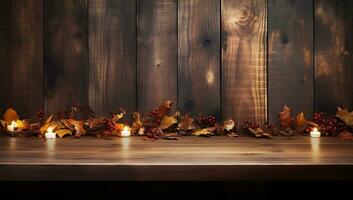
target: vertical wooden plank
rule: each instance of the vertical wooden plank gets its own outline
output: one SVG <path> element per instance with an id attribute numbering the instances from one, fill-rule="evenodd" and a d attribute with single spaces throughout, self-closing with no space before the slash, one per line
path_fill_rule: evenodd
<path id="1" fill-rule="evenodd" d="M 353 39 L 352 35 L 353 31 L 353 1 L 347 0 L 315 0 L 315 83 L 315 110 L 331 113 L 336 113 L 336 106 L 346 107 L 353 110 L 353 66 Z"/>
<path id="2" fill-rule="evenodd" d="M 138 102 L 137 107 L 139 111 L 146 112 L 157 106 L 162 102 L 169 99 L 173 101 L 177 106 L 177 44 L 177 0 L 139 0 L 138 5 L 138 24 L 137 39 L 138 43 L 137 70 L 138 97 L 137 102 Z"/>
<path id="3" fill-rule="evenodd" d="M 267 117 L 267 84 L 266 77 L 267 29 L 267 7 L 266 0 L 222 0 L 222 100 L 223 106 L 222 112 L 224 118 L 233 117 L 238 120 L 254 120 L 260 123 L 265 122 Z"/>
<path id="4" fill-rule="evenodd" d="M 73 1 L 71 0 L 44 0 L 44 44 L 45 88 L 45 111 L 48 113 L 65 110 L 72 105 L 88 105 L 88 42 L 87 5 L 87 0 L 81 0 Z"/>
<path id="5" fill-rule="evenodd" d="M 42 4 L 43 2 L 39 0 L 2 0 L 0 3 L 0 78 L 1 82 L 0 87 L 0 114 L 8 107 L 14 107 L 23 117 L 27 117 L 43 107 L 43 60 L 42 53 L 43 49 L 42 44 L 43 9 Z"/>
<path id="6" fill-rule="evenodd" d="M 136 11 L 135 13 L 136 5 L 135 0 L 89 0 L 89 101 L 90 105 L 95 112 L 100 115 L 106 115 L 113 109 L 121 107 L 131 111 L 136 110 Z"/>
<path id="7" fill-rule="evenodd" d="M 215 115 L 219 118 L 220 114 L 220 1 L 216 0 L 181 0 L 178 4 L 178 53 L 179 51 L 178 60 L 179 64 L 178 69 L 178 104 L 181 111 L 196 115 L 206 115 L 210 114 Z"/>
<path id="8" fill-rule="evenodd" d="M 313 94 L 314 90 L 313 85 L 313 7 L 313 0 L 270 0 L 268 6 L 268 46 L 268 104 L 269 120 L 271 123 L 278 122 L 278 112 L 282 110 L 283 105 L 287 104 L 292 109 L 293 113 L 304 112 L 306 116 L 312 117 L 313 111 Z"/>

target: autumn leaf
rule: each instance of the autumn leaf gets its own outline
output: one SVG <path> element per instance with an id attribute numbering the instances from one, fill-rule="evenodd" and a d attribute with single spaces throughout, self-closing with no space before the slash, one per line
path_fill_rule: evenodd
<path id="1" fill-rule="evenodd" d="M 285 105 L 282 112 L 279 112 L 279 114 L 280 124 L 282 128 L 286 128 L 291 126 L 292 120 L 291 116 L 290 109 L 287 105 Z"/>
<path id="2" fill-rule="evenodd" d="M 97 127 L 105 125 L 104 124 L 104 119 L 102 118 L 91 118 L 87 120 L 89 129 L 92 129 Z"/>
<path id="3" fill-rule="evenodd" d="M 187 114 L 180 118 L 180 121 L 178 125 L 179 129 L 183 131 L 194 130 L 196 129 L 196 126 L 193 124 L 194 120 L 191 116 Z"/>
<path id="4" fill-rule="evenodd" d="M 62 138 L 67 135 L 72 135 L 72 134 L 71 130 L 67 129 L 58 129 L 60 130 L 56 130 L 55 133 L 61 138 Z"/>
<path id="5" fill-rule="evenodd" d="M 197 130 L 192 133 L 192 135 L 197 136 L 209 136 L 215 134 L 213 133 L 217 128 L 217 126 L 213 126 L 215 127 L 208 127 L 203 129 Z"/>
<path id="6" fill-rule="evenodd" d="M 15 121 L 19 119 L 19 116 L 15 110 L 11 108 L 8 108 L 4 114 L 3 117 L 4 121 L 10 122 Z"/>
<path id="7" fill-rule="evenodd" d="M 257 138 L 265 138 L 270 139 L 271 137 L 271 135 L 260 128 L 256 128 L 256 129 L 249 128 L 249 131 Z"/>
<path id="8" fill-rule="evenodd" d="M 301 129 L 307 125 L 308 123 L 304 116 L 304 113 L 302 112 L 300 113 L 296 116 L 296 117 L 294 121 L 294 125 L 296 129 Z"/>
<path id="9" fill-rule="evenodd" d="M 80 121 L 72 119 L 68 119 L 67 122 L 68 122 L 74 126 L 74 129 L 76 133 L 75 134 L 76 137 L 79 137 L 86 134 L 86 130 L 84 129 L 84 125 L 83 121 Z"/>
<path id="10" fill-rule="evenodd" d="M 44 125 L 39 129 L 41 130 L 39 130 L 41 134 L 44 134 L 48 128 L 53 117 L 53 114 L 51 115 L 45 120 Z"/>
<path id="11" fill-rule="evenodd" d="M 167 115 L 163 117 L 159 125 L 159 127 L 163 130 L 167 129 L 178 122 L 176 118 L 173 116 L 167 116 Z"/>
<path id="12" fill-rule="evenodd" d="M 347 109 L 343 109 L 339 107 L 338 106 L 337 114 L 336 112 L 336 117 L 338 118 L 344 122 L 349 126 L 353 126 L 353 112 L 349 112 Z"/>
<path id="13" fill-rule="evenodd" d="M 164 102 L 158 107 L 157 112 L 157 117 L 158 119 L 162 119 L 165 115 L 167 115 L 171 108 L 173 103 L 171 100 L 168 100 Z"/>
<path id="14" fill-rule="evenodd" d="M 141 131 L 142 127 L 143 126 L 142 119 L 142 114 L 138 112 L 134 112 L 133 114 L 132 112 L 132 117 L 134 121 L 132 125 L 132 133 L 134 134 L 139 133 L 140 135 L 140 130 L 141 132 L 142 133 L 144 130 L 143 131 Z"/>
<path id="15" fill-rule="evenodd" d="M 7 127 L 7 122 L 3 120 L 0 120 L 0 122 L 4 129 L 5 128 Z"/>
<path id="16" fill-rule="evenodd" d="M 338 139 L 339 138 L 343 140 L 353 140 L 353 136 L 352 133 L 346 130 L 344 131 L 338 135 Z"/>
<path id="17" fill-rule="evenodd" d="M 16 123 L 16 127 L 17 127 L 19 131 L 26 130 L 30 129 L 29 128 L 29 123 L 24 120 L 16 120 L 15 123 Z"/>

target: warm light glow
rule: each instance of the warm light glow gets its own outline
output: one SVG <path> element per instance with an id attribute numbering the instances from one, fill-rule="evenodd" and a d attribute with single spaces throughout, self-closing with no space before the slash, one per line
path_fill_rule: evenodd
<path id="1" fill-rule="evenodd" d="M 45 134 L 45 138 L 48 139 L 55 139 L 56 137 L 56 133 L 53 132 L 54 127 L 53 129 L 53 127 L 48 127 L 46 131 L 47 131 Z"/>
<path id="2" fill-rule="evenodd" d="M 130 127 L 127 126 L 126 125 L 120 133 L 121 137 L 129 137 L 131 134 Z"/>
<path id="3" fill-rule="evenodd" d="M 52 127 L 48 127 L 47 132 L 49 133 L 53 133 L 53 128 Z"/>
<path id="4" fill-rule="evenodd" d="M 16 127 L 16 122 L 14 121 L 12 121 L 10 125 L 7 126 L 7 130 L 11 132 L 14 132 Z"/>
<path id="5" fill-rule="evenodd" d="M 314 127 L 312 131 L 310 132 L 310 136 L 316 138 L 320 137 L 321 135 L 321 134 L 317 127 Z"/>

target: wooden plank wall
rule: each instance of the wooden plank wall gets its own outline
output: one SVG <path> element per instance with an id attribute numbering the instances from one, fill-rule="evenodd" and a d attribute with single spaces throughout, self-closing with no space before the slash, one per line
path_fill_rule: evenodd
<path id="1" fill-rule="evenodd" d="M 324 111 L 334 113 L 337 105 L 353 109 L 353 92 L 351 88 L 353 84 L 353 38 L 353 2 L 349 0 L 87 0 L 2 0 L 0 6 L 0 112 L 11 106 L 25 116 L 43 108 L 48 113 L 65 110 L 74 105 L 88 105 L 99 115 L 106 115 L 113 109 L 123 107 L 130 111 L 139 110 L 145 112 L 152 109 L 162 101 L 169 99 L 173 100 L 176 109 L 196 115 L 216 115 L 219 119 L 233 117 L 240 121 L 248 119 L 260 122 L 276 122 L 278 113 L 284 104 L 288 104 L 295 113 L 304 111 L 308 117 L 315 111 Z"/>
<path id="2" fill-rule="evenodd" d="M 268 81 L 268 90 L 269 100 L 268 108 L 270 121 L 276 121 L 278 118 L 278 111 L 282 109 L 284 103 L 291 107 L 293 113 L 304 112 L 307 116 L 312 116 L 313 110 L 314 87 L 313 72 L 313 1 L 303 0 L 295 1 L 270 1 L 268 5 L 268 11 L 269 15 L 268 24 Z"/>
<path id="3" fill-rule="evenodd" d="M 42 40 L 43 28 L 43 5 L 41 1 L 35 0 L 3 0 L 0 4 L 0 114 L 8 107 L 15 107 L 23 116 L 27 117 L 42 108 L 43 104 L 43 44 Z"/>

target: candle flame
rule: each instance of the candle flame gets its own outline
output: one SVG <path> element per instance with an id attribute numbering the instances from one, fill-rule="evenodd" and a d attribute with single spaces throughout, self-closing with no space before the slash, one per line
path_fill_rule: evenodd
<path id="1" fill-rule="evenodd" d="M 14 121 L 12 121 L 11 124 L 12 127 L 16 127 L 16 122 Z"/>
<path id="2" fill-rule="evenodd" d="M 129 131 L 130 128 L 127 126 L 125 126 L 123 130 L 124 131 Z"/>
<path id="3" fill-rule="evenodd" d="M 318 130 L 315 126 L 313 129 L 313 132 L 318 132 Z"/>
<path id="4" fill-rule="evenodd" d="M 48 127 L 47 132 L 49 133 L 53 133 L 53 128 L 52 127 Z"/>

